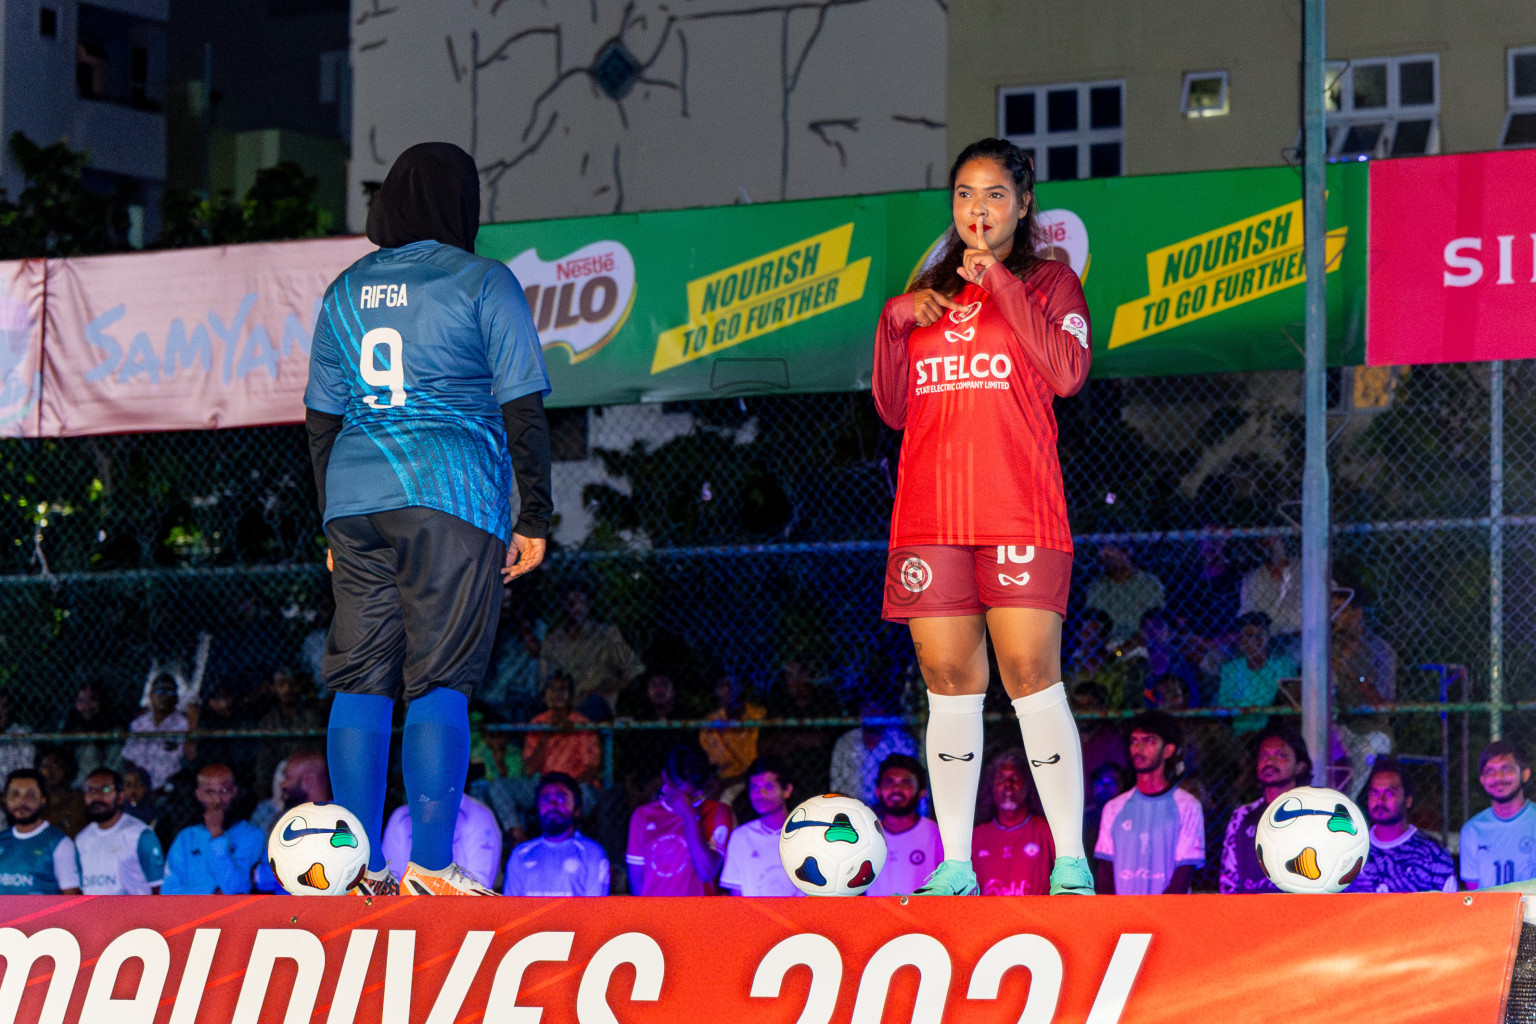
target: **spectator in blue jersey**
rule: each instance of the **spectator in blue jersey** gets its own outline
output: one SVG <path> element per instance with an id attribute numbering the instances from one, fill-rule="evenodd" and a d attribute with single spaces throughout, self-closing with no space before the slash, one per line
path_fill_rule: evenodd
<path id="1" fill-rule="evenodd" d="M 1384 758 L 1374 762 L 1365 786 L 1366 814 L 1370 824 L 1370 851 L 1362 870 L 1347 891 L 1373 893 L 1456 892 L 1456 868 L 1453 858 L 1444 848 L 1408 822 L 1407 815 L 1413 804 L 1413 782 L 1395 759 Z"/>
<path id="2" fill-rule="evenodd" d="M 1225 708 L 1260 707 L 1272 705 L 1276 700 L 1282 680 L 1297 675 L 1299 670 L 1295 660 L 1288 655 L 1272 653 L 1270 645 L 1270 619 L 1264 612 L 1249 612 L 1236 619 L 1238 655 L 1221 666 L 1219 690 L 1214 705 Z M 1241 715 L 1231 719 L 1232 731 L 1239 735 L 1262 729 L 1268 720 L 1264 715 Z"/>
<path id="3" fill-rule="evenodd" d="M 1274 723 L 1259 734 L 1254 751 L 1255 774 L 1262 793 L 1259 798 L 1236 808 L 1230 817 L 1222 843 L 1218 887 L 1220 892 L 1228 894 L 1277 893 L 1281 891 L 1269 879 L 1258 860 L 1256 850 L 1256 829 L 1265 809 L 1282 794 L 1304 783 L 1311 777 L 1312 763 L 1304 741 L 1294 727 Z"/>
<path id="4" fill-rule="evenodd" d="M 543 561 L 551 512 L 549 436 L 542 401 L 550 387 L 537 334 L 521 285 L 504 263 L 473 255 L 480 211 L 479 178 L 473 158 L 452 143 L 422 143 L 401 153 L 370 203 L 367 237 L 380 248 L 344 270 L 328 288 L 316 323 L 305 399 L 307 427 L 337 606 L 321 667 L 335 698 L 329 719 L 328 756 L 336 800 L 357 814 L 369 836 L 372 854 L 360 892 L 492 895 L 453 862 L 453 837 L 469 760 L 469 698 L 487 673 L 504 581 L 522 576 Z M 399 697 L 407 703 L 401 763 L 413 832 L 410 860 L 402 879 L 390 874 L 381 843 L 393 707 Z M 515 519 L 509 498 L 515 487 L 519 499 Z"/>
<path id="5" fill-rule="evenodd" d="M 0 837 L 0 895 L 79 895 L 81 891 L 80 867 L 75 845 L 67 835 L 43 819 L 47 801 L 41 775 L 33 769 L 17 769 L 8 774 L 3 803 L 11 826 Z"/>
<path id="6" fill-rule="evenodd" d="M 1460 830 L 1460 877 L 1469 890 L 1536 878 L 1536 808 L 1526 798 L 1524 788 L 1531 778 L 1530 763 L 1520 749 L 1506 741 L 1498 740 L 1488 744 L 1480 754 L 1478 764 L 1480 782 L 1492 805 L 1470 819 Z"/>
<path id="7" fill-rule="evenodd" d="M 543 834 L 515 847 L 506 862 L 503 895 L 550 897 L 577 896 L 607 896 L 610 891 L 610 866 L 608 858 L 601 846 L 576 831 L 575 824 L 581 813 L 581 787 L 575 779 L 563 773 L 551 772 L 540 778 L 535 806 Z"/>
<path id="8" fill-rule="evenodd" d="M 164 856 L 160 842 L 153 830 L 139 819 L 124 813 L 123 777 L 108 769 L 97 769 L 85 779 L 85 802 L 90 821 L 75 838 L 81 869 L 81 887 L 84 895 L 146 895 L 159 893 L 164 873 Z"/>
<path id="9" fill-rule="evenodd" d="M 1097 892 L 1108 894 L 1135 895 L 1188 893 L 1194 870 L 1205 863 L 1203 810 L 1196 797 L 1176 785 L 1173 777 L 1182 736 L 1178 721 L 1164 712 L 1152 711 L 1137 716 L 1131 721 L 1127 744 L 1136 777 L 1136 786 L 1105 804 L 1094 850 L 1098 863 Z"/>
<path id="10" fill-rule="evenodd" d="M 229 811 L 239 793 L 232 770 L 221 764 L 211 764 L 198 771 L 194 795 L 203 812 L 202 822 L 183 829 L 172 842 L 167 856 L 165 877 L 162 890 L 166 894 L 243 894 L 251 892 L 254 868 L 265 858 L 266 835 L 247 821 L 230 820 Z"/>

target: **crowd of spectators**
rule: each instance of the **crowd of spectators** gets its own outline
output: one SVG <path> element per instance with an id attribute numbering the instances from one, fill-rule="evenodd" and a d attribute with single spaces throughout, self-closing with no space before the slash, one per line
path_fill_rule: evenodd
<path id="1" fill-rule="evenodd" d="M 927 800 L 926 776 L 900 687 L 832 687 L 800 656 L 789 656 L 767 686 L 650 647 L 643 658 L 619 628 L 594 617 L 586 590 L 570 586 L 550 624 L 509 596 L 486 679 L 474 697 L 471 760 L 455 836 L 454 859 L 484 884 L 512 894 L 792 894 L 777 860 L 777 831 L 797 795 L 836 790 L 867 802 L 882 822 L 890 857 L 871 894 L 911 892 L 944 856 Z M 1300 588 L 1286 542 L 1271 537 L 1246 567 L 1230 561 L 1220 540 L 1203 544 L 1199 569 L 1167 583 L 1113 544 L 1096 551 L 1099 568 L 1066 629 L 1063 668 L 1083 738 L 1087 838 L 1103 892 L 1273 892 L 1252 851 L 1258 815 L 1271 799 L 1311 777 L 1313 758 L 1285 717 L 1256 711 L 1296 700 Z M 68 744 L 33 743 L 0 693 L 0 759 L 10 831 L 0 838 L 0 860 L 9 865 L 17 843 L 46 845 L 53 874 L 0 873 L 0 891 L 225 892 L 277 889 L 264 860 L 265 835 L 286 807 L 330 797 L 323 739 L 328 700 L 304 651 L 293 666 L 258 671 L 203 633 L 187 656 L 156 660 L 128 709 L 94 684 L 80 685 L 58 725 L 59 731 L 106 735 Z M 1368 810 L 1373 858 L 1353 887 L 1367 892 L 1456 887 L 1456 860 L 1413 822 L 1413 770 L 1394 758 L 1391 726 L 1338 724 L 1324 752 L 1333 780 Z M 1055 849 L 1033 795 L 1028 757 L 1015 748 L 991 751 L 980 790 L 972 855 L 983 893 L 1045 893 Z M 1471 888 L 1536 877 L 1536 813 L 1524 801 L 1530 766 L 1516 748 L 1495 742 L 1482 756 L 1478 773 L 1493 806 L 1467 822 L 1460 836 L 1459 882 Z M 1369 626 L 1365 587 L 1334 587 L 1330 683 L 1339 706 L 1380 705 L 1397 697 L 1397 656 Z M 398 875 L 410 846 L 410 821 L 397 780 L 382 845 Z M 1168 713 L 1203 707 L 1233 710 L 1229 715 L 1184 719 Z M 1244 781 L 1212 793 L 1213 766 Z M 859 726 L 816 724 L 852 712 Z M 1205 875 L 1207 838 L 1221 850 Z M 1135 713 L 1129 724 L 1099 712 Z M 605 741 L 591 724 L 615 725 Z"/>

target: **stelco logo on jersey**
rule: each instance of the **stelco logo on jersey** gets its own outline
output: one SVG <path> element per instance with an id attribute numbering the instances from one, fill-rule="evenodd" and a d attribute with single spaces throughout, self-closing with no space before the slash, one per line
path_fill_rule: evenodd
<path id="1" fill-rule="evenodd" d="M 543 347 L 562 345 L 570 351 L 572 362 L 579 362 L 593 354 L 615 336 L 629 316 L 635 297 L 635 265 L 629 250 L 619 241 L 605 240 L 588 244 L 565 256 L 549 262 L 542 261 L 534 248 L 527 249 L 507 263 L 524 289 Z"/>

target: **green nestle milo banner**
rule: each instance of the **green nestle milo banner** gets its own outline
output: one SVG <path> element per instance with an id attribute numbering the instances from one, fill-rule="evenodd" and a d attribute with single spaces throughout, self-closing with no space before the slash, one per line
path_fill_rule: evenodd
<path id="1" fill-rule="evenodd" d="M 540 333 L 554 389 L 551 404 L 566 406 L 709 398 L 753 393 L 843 391 L 869 387 L 875 325 L 885 299 L 904 290 L 947 228 L 950 207 L 944 191 L 923 192 L 484 226 L 476 246 L 482 254 L 507 262 L 523 284 Z M 1100 376 L 1188 373 L 1298 366 L 1303 304 L 1302 218 L 1297 174 L 1289 168 L 1042 184 L 1037 193 L 1051 256 L 1070 263 L 1083 279 L 1093 321 L 1094 373 Z M 1330 207 L 1330 356 L 1335 363 L 1361 361 L 1366 177 L 1362 166 L 1332 168 Z"/>

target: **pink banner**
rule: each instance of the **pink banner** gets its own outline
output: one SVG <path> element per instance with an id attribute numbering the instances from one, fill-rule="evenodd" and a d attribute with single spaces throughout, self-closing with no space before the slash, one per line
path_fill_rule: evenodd
<path id="1" fill-rule="evenodd" d="M 29 260 L 13 262 L 0 262 L 0 437 L 38 437 L 39 369 L 42 337 L 40 328 L 43 297 L 42 281 L 43 261 Z"/>
<path id="2" fill-rule="evenodd" d="M 325 287 L 343 269 L 373 248 L 364 238 L 352 237 L 49 261 L 47 269 L 47 317 L 39 431 L 46 437 L 138 431 L 191 430 L 301 422 L 311 334 Z"/>
<path id="3" fill-rule="evenodd" d="M 1536 149 L 1373 162 L 1370 168 L 1370 242 L 1368 278 L 1367 362 L 1372 366 L 1536 358 L 1536 158 Z"/>

